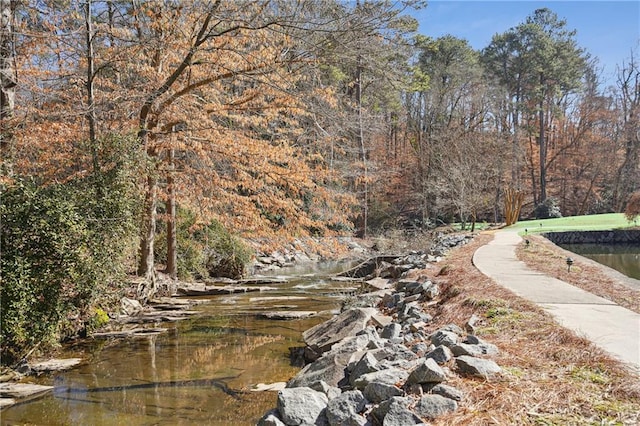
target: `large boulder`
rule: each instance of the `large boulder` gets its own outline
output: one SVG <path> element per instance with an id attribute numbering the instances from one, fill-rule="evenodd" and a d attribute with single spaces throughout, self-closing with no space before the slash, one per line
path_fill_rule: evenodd
<path id="1" fill-rule="evenodd" d="M 328 421 L 331 426 L 353 426 L 364 425 L 367 419 L 359 414 L 365 407 L 367 401 L 360 390 L 346 391 L 329 402 L 327 407 L 326 414 Z"/>
<path id="2" fill-rule="evenodd" d="M 422 417 L 428 419 L 435 419 L 435 418 L 450 412 L 457 410 L 457 405 L 456 401 L 444 397 L 436 394 L 424 395 L 416 405 L 414 409 L 417 414 Z"/>
<path id="3" fill-rule="evenodd" d="M 422 420 L 408 408 L 412 401 L 407 397 L 393 397 L 379 404 L 372 412 L 372 416 L 377 420 L 379 424 L 386 426 L 403 426 L 423 423 Z"/>
<path id="4" fill-rule="evenodd" d="M 369 373 L 359 376 L 354 382 L 354 387 L 361 390 L 365 389 L 368 384 L 373 382 L 386 383 L 384 384 L 394 385 L 400 382 L 404 382 L 407 378 L 409 374 L 406 370 L 399 368 L 390 368 Z"/>
<path id="5" fill-rule="evenodd" d="M 417 384 L 428 383 L 439 383 L 446 380 L 446 376 L 442 368 L 431 358 L 427 358 L 424 362 L 418 365 L 410 374 L 407 380 L 406 385 Z"/>
<path id="6" fill-rule="evenodd" d="M 461 373 L 477 377 L 488 378 L 501 372 L 502 370 L 494 361 L 486 359 L 482 359 L 464 355 L 455 358 L 456 365 Z"/>
<path id="7" fill-rule="evenodd" d="M 307 345 L 316 348 L 321 352 L 328 351 L 332 345 L 342 340 L 347 337 L 352 336 L 365 329 L 371 317 L 377 313 L 376 308 L 354 308 L 344 312 L 323 323 L 317 325 L 309 329 L 303 333 L 303 339 Z"/>
<path id="8" fill-rule="evenodd" d="M 291 389 L 285 389 L 278 392 L 277 407 L 281 419 L 284 423 L 291 426 L 302 425 L 310 425 L 327 423 L 323 419 L 325 416 L 325 412 L 328 402 L 327 396 L 325 394 L 306 387 Z"/>
<path id="9" fill-rule="evenodd" d="M 334 387 L 338 387 L 338 383 L 342 381 L 345 377 L 345 371 L 346 365 L 341 354 L 329 354 L 322 357 L 312 363 L 307 365 L 287 383 L 287 388 L 307 387 L 316 382 L 323 381 L 329 385 Z"/>

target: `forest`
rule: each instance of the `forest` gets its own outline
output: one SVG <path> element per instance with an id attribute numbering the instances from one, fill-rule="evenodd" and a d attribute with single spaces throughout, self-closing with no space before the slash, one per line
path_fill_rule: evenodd
<path id="1" fill-rule="evenodd" d="M 93 325 L 102 307 L 116 299 L 128 273 L 144 277 L 136 292 L 143 301 L 162 290 L 155 276 L 160 269 L 173 277 L 239 276 L 254 250 L 268 251 L 295 240 L 348 235 L 366 237 L 394 229 L 427 229 L 446 223 L 504 222 L 510 201 L 517 200 L 521 218 L 620 212 L 640 185 L 640 63 L 633 53 L 619 64 L 615 85 L 603 87 L 597 60 L 579 45 L 568 23 L 549 9 L 536 9 L 516 27 L 497 31 L 490 44 L 478 52 L 465 40 L 450 35 L 435 39 L 420 35 L 410 11 L 427 6 L 424 1 L 252 0 L 233 1 L 47 0 L 1 0 L 0 111 L 2 257 L 2 363 L 16 362 L 35 346 L 45 346 Z"/>

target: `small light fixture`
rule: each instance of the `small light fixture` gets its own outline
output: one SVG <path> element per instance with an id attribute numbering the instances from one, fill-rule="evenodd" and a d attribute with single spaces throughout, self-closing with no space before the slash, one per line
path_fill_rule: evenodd
<path id="1" fill-rule="evenodd" d="M 572 264 L 574 263 L 574 261 L 571 257 L 567 257 L 566 262 L 566 263 L 568 267 L 568 272 L 570 272 Z"/>

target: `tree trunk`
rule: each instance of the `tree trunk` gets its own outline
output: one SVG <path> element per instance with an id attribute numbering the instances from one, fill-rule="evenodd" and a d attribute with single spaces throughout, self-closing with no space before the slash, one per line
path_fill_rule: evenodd
<path id="1" fill-rule="evenodd" d="M 154 244 L 156 227 L 157 197 L 157 180 L 153 170 L 147 179 L 147 184 L 144 209 L 143 214 L 144 221 L 139 252 L 140 256 L 137 274 L 145 277 L 145 281 L 142 286 L 138 289 L 138 297 L 143 300 L 147 300 L 155 294 L 157 290 L 156 285 L 154 259 Z"/>
<path id="2" fill-rule="evenodd" d="M 546 190 L 546 172 L 547 170 L 546 166 L 547 158 L 547 147 L 545 135 L 544 103 L 544 73 L 540 72 L 540 84 L 541 96 L 539 106 L 539 154 L 540 186 L 540 195 L 539 202 L 541 203 L 545 201 L 547 197 Z"/>
<path id="3" fill-rule="evenodd" d="M 15 88 L 17 84 L 17 71 L 15 65 L 15 37 L 13 31 L 13 25 L 15 13 L 16 2 L 11 0 L 0 0 L 0 154 L 2 154 L 3 172 L 10 176 L 13 172 L 12 162 L 15 155 L 15 149 L 13 137 L 12 126 L 9 122 L 14 113 L 15 101 Z"/>
<path id="4" fill-rule="evenodd" d="M 177 258 L 176 207 L 176 200 L 174 176 L 175 170 L 175 166 L 174 162 L 175 156 L 175 151 L 173 148 L 169 150 L 169 170 L 167 180 L 168 191 L 167 210 L 168 217 L 167 222 L 167 260 L 165 272 L 173 279 L 177 279 Z"/>

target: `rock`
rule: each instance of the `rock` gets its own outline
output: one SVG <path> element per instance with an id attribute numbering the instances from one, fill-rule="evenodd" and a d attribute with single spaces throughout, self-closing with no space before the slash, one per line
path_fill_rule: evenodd
<path id="1" fill-rule="evenodd" d="M 379 290 L 385 290 L 391 288 L 391 280 L 377 277 L 372 279 L 364 282 L 366 283 L 366 284 L 374 289 Z"/>
<path id="2" fill-rule="evenodd" d="M 314 382 L 323 381 L 332 386 L 337 386 L 345 377 L 345 373 L 346 363 L 339 354 L 329 354 L 322 357 L 312 363 L 307 365 L 287 383 L 287 388 L 295 388 L 308 386 Z"/>
<path id="3" fill-rule="evenodd" d="M 393 318 L 392 317 L 380 314 L 376 314 L 371 317 L 372 322 L 375 326 L 383 328 L 393 322 Z"/>
<path id="4" fill-rule="evenodd" d="M 327 406 L 326 413 L 327 418 L 331 426 L 363 425 L 366 423 L 366 419 L 359 414 L 364 408 L 367 402 L 361 391 L 357 390 L 349 391 L 343 393 L 329 402 Z"/>
<path id="5" fill-rule="evenodd" d="M 13 398 L 0 398 L 0 408 L 7 407 L 14 405 L 17 401 Z"/>
<path id="6" fill-rule="evenodd" d="M 429 419 L 434 419 L 445 414 L 457 410 L 457 402 L 437 394 L 433 395 L 424 395 L 415 406 L 415 412 L 421 417 Z"/>
<path id="7" fill-rule="evenodd" d="M 45 361 L 30 365 L 31 370 L 37 373 L 55 371 L 61 371 L 70 369 L 78 365 L 83 360 L 80 358 L 71 358 L 67 359 L 53 359 Z"/>
<path id="8" fill-rule="evenodd" d="M 460 327 L 455 324 L 448 324 L 439 330 L 452 332 L 459 336 L 461 336 L 465 333 L 464 332 Z"/>
<path id="9" fill-rule="evenodd" d="M 400 337 L 400 334 L 402 330 L 402 326 L 399 323 L 393 322 L 386 326 L 385 326 L 380 334 L 381 337 L 384 338 L 388 339 L 392 339 Z"/>
<path id="10" fill-rule="evenodd" d="M 255 385 L 255 386 L 250 390 L 254 392 L 273 391 L 279 391 L 286 388 L 286 382 L 274 382 L 276 383 L 266 384 L 260 383 Z"/>
<path id="11" fill-rule="evenodd" d="M 418 358 L 416 354 L 402 344 L 396 343 L 389 343 L 384 349 L 386 355 L 383 359 L 392 360 L 413 360 Z"/>
<path id="12" fill-rule="evenodd" d="M 425 357 L 433 359 L 437 364 L 441 365 L 446 363 L 453 357 L 452 350 L 445 346 L 441 345 L 436 347 L 436 348 L 426 354 Z"/>
<path id="13" fill-rule="evenodd" d="M 422 356 L 427 353 L 431 350 L 430 346 L 423 342 L 419 342 L 417 343 L 411 347 L 411 351 L 415 353 L 418 356 Z"/>
<path id="14" fill-rule="evenodd" d="M 325 416 L 325 412 L 328 402 L 327 396 L 322 393 L 306 387 L 301 387 L 293 389 L 289 388 L 279 391 L 277 401 L 277 409 L 283 422 L 288 425 L 299 425 L 304 424 L 313 425 L 319 423 L 323 423 L 321 417 Z"/>
<path id="15" fill-rule="evenodd" d="M 433 394 L 441 395 L 443 397 L 457 401 L 461 401 L 464 396 L 462 392 L 455 387 L 440 383 L 430 388 L 429 391 Z"/>
<path id="16" fill-rule="evenodd" d="M 371 382 L 366 385 L 363 392 L 365 398 L 370 401 L 374 403 L 379 403 L 392 397 L 397 396 L 403 396 L 403 391 L 395 385 L 378 382 Z"/>
<path id="17" fill-rule="evenodd" d="M 439 286 L 431 281 L 426 281 L 428 282 L 423 283 L 420 289 L 420 292 L 422 299 L 430 301 L 436 298 L 439 294 Z"/>
<path id="18" fill-rule="evenodd" d="M 256 316 L 263 318 L 274 320 L 287 320 L 307 318 L 315 315 L 318 313 L 315 311 L 277 311 L 273 312 L 269 312 L 261 313 Z"/>
<path id="19" fill-rule="evenodd" d="M 450 347 L 458 343 L 458 336 L 455 332 L 440 329 L 430 336 L 430 340 L 436 347 L 441 345 L 445 346 Z"/>
<path id="20" fill-rule="evenodd" d="M 466 332 L 472 335 L 476 333 L 477 329 L 477 325 L 481 320 L 481 318 L 474 314 L 473 314 L 470 318 L 465 324 L 465 328 Z"/>
<path id="21" fill-rule="evenodd" d="M 409 374 L 406 370 L 399 368 L 390 368 L 382 370 L 362 375 L 354 381 L 354 387 L 358 389 L 363 390 L 369 383 L 374 382 L 384 383 L 386 384 L 393 385 L 404 382 L 407 378 Z"/>
<path id="22" fill-rule="evenodd" d="M 286 424 L 282 422 L 276 409 L 273 409 L 265 414 L 257 423 L 257 426 L 286 426 Z"/>
<path id="23" fill-rule="evenodd" d="M 413 333 L 419 332 L 425 328 L 427 324 L 423 321 L 418 321 L 416 322 L 411 324 L 409 328 Z"/>
<path id="24" fill-rule="evenodd" d="M 121 298 L 121 314 L 131 316 L 135 315 L 143 310 L 142 306 L 138 300 L 132 299 L 125 297 Z"/>
<path id="25" fill-rule="evenodd" d="M 378 420 L 379 424 L 386 426 L 402 426 L 419 424 L 423 422 L 417 415 L 408 409 L 408 407 L 411 401 L 408 397 L 392 397 L 382 403 L 372 411 L 372 415 Z"/>
<path id="26" fill-rule="evenodd" d="M 446 375 L 440 366 L 431 358 L 427 358 L 424 362 L 418 365 L 410 374 L 407 380 L 406 384 L 409 385 L 416 383 L 438 383 L 446 380 Z"/>
<path id="27" fill-rule="evenodd" d="M 327 397 L 329 401 L 330 401 L 338 396 L 343 392 L 339 387 L 331 386 L 322 380 L 317 382 L 311 383 L 308 387 L 314 390 L 324 393 Z"/>
<path id="28" fill-rule="evenodd" d="M 469 356 L 479 356 L 483 354 L 482 349 L 477 345 L 472 345 L 463 343 L 459 343 L 451 347 L 451 352 L 456 356 L 468 355 Z"/>
<path id="29" fill-rule="evenodd" d="M 351 372 L 350 377 L 350 382 L 352 386 L 356 379 L 365 374 L 380 370 L 377 367 L 378 361 L 374 355 L 369 351 L 367 351 L 356 364 Z"/>
<path id="30" fill-rule="evenodd" d="M 334 344 L 340 341 L 346 337 L 355 335 L 356 333 L 365 329 L 370 318 L 378 311 L 373 308 L 357 308 L 350 309 L 342 313 L 323 323 L 317 325 L 308 330 L 303 333 L 303 339 L 307 345 L 316 347 L 322 352 L 327 351 Z"/>
<path id="31" fill-rule="evenodd" d="M 502 370 L 494 361 L 490 360 L 477 358 L 464 355 L 455 358 L 456 364 L 461 373 L 473 376 L 485 378 L 485 379 L 501 372 Z"/>
<path id="32" fill-rule="evenodd" d="M 5 398 L 23 399 L 48 392 L 53 390 L 54 386 L 49 386 L 26 383 L 13 383 L 7 382 L 5 383 L 0 383 L 0 397 Z"/>

